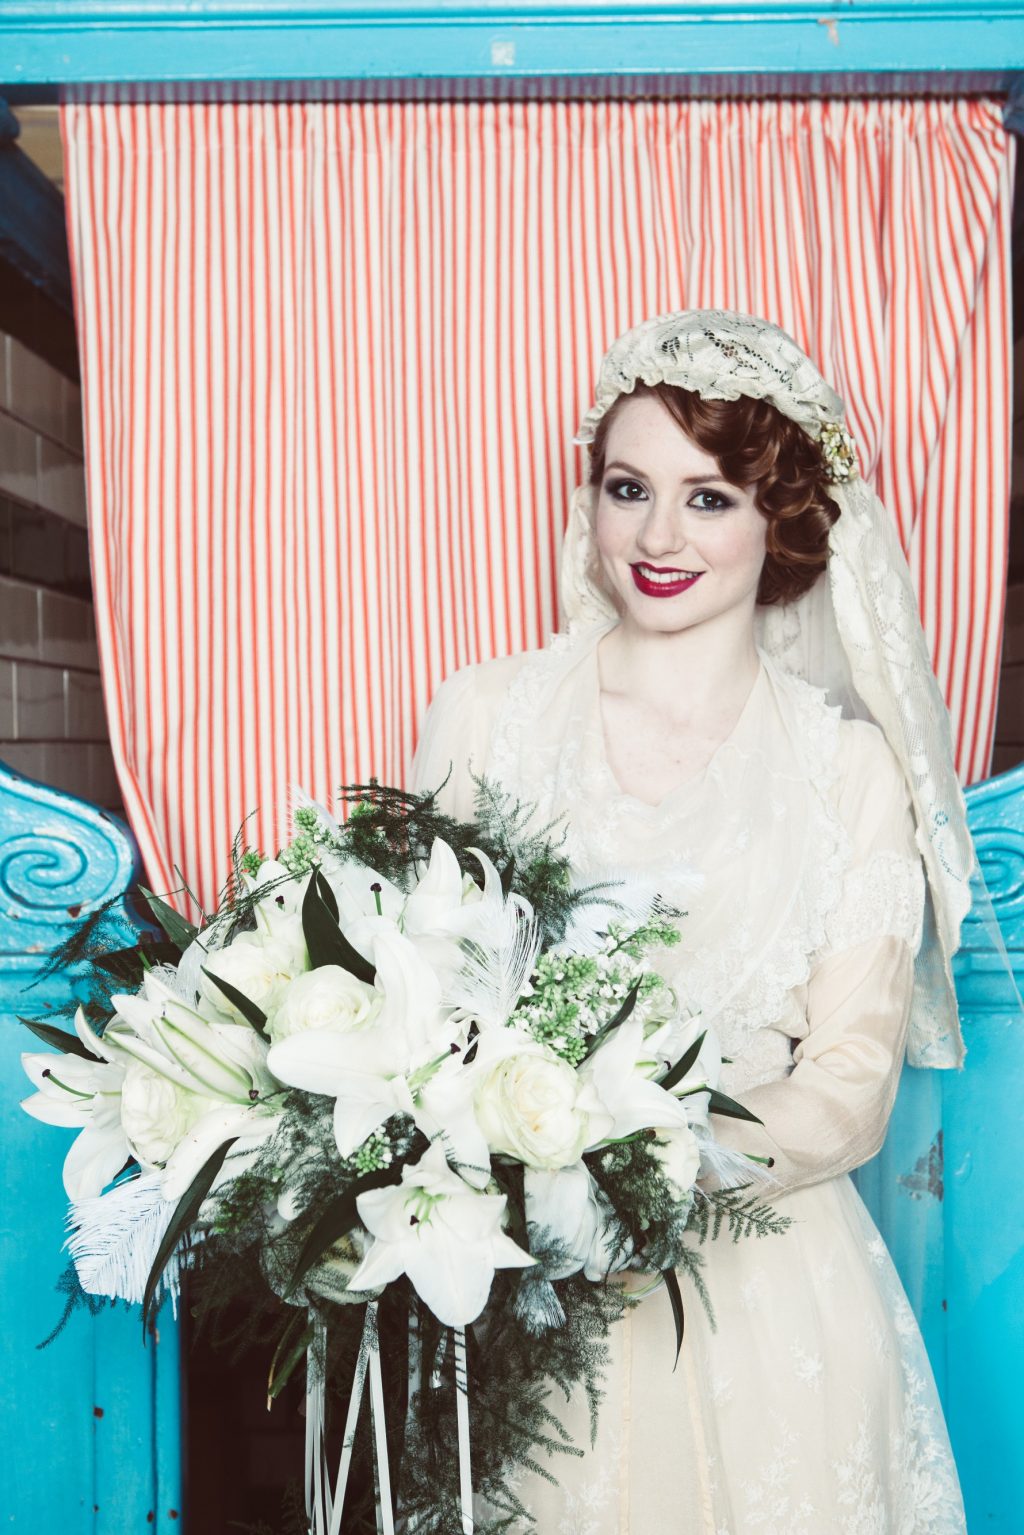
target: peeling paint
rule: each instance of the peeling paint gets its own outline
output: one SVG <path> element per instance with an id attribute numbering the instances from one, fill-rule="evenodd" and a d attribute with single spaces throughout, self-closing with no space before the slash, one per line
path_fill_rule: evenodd
<path id="1" fill-rule="evenodd" d="M 926 1193 L 941 1203 L 944 1195 L 943 1171 L 944 1165 L 943 1132 L 940 1128 L 926 1155 L 918 1159 L 912 1172 L 898 1177 L 898 1182 L 905 1188 L 912 1198 L 919 1199 Z"/>
<path id="2" fill-rule="evenodd" d="M 818 17 L 816 22 L 825 28 L 833 45 L 839 47 L 838 23 L 834 18 L 828 17 Z"/>

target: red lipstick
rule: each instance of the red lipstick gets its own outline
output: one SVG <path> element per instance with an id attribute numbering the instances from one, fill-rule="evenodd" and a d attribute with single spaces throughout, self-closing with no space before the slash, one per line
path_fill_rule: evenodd
<path id="1" fill-rule="evenodd" d="M 655 597 L 670 597 L 688 590 L 694 586 L 703 572 L 693 574 L 681 573 L 679 581 L 651 580 L 644 575 L 639 565 L 631 565 L 631 571 L 635 585 L 642 593 Z M 653 569 L 659 569 L 659 567 L 649 567 Z"/>

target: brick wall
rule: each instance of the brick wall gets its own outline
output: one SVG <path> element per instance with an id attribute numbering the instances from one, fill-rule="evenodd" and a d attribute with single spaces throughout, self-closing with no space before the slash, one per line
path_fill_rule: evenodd
<path id="1" fill-rule="evenodd" d="M 83 465 L 80 391 L 69 379 L 14 338 L 0 332 L 0 759 L 20 772 L 124 814 L 111 753 L 100 682 L 91 597 Z"/>

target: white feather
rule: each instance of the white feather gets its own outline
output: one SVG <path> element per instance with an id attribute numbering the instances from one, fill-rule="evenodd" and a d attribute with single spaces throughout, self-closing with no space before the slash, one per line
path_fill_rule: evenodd
<path id="1" fill-rule="evenodd" d="M 529 903 L 517 895 L 510 895 L 507 901 L 480 902 L 480 921 L 471 939 L 463 940 L 462 963 L 445 987 L 443 1001 L 446 1006 L 461 1008 L 485 1026 L 504 1026 L 526 986 L 537 959 L 541 944 L 539 926 Z"/>
<path id="2" fill-rule="evenodd" d="M 700 1176 L 715 1176 L 721 1189 L 734 1188 L 744 1184 L 753 1185 L 753 1191 L 769 1195 L 779 1182 L 772 1172 L 760 1162 L 752 1161 L 744 1154 L 722 1145 L 712 1135 L 696 1130 L 701 1153 Z"/>
<path id="3" fill-rule="evenodd" d="M 160 1173 L 153 1173 L 126 1180 L 100 1195 L 72 1202 L 66 1219 L 70 1233 L 63 1245 L 71 1253 L 82 1287 L 88 1293 L 118 1298 L 137 1304 L 143 1301 L 146 1283 L 158 1250 L 176 1208 L 176 1202 L 162 1198 Z M 176 1253 L 166 1265 L 157 1293 L 165 1290 L 171 1297 L 173 1313 L 177 1316 L 180 1258 Z"/>

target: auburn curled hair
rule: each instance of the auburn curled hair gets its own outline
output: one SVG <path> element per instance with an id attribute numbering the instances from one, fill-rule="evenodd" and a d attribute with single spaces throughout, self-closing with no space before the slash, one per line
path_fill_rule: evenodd
<path id="1" fill-rule="evenodd" d="M 767 401 L 745 397 L 734 400 L 706 400 L 697 393 L 675 385 L 638 383 L 631 393 L 620 395 L 599 422 L 591 446 L 589 483 L 598 487 L 603 479 L 608 431 L 617 410 L 627 400 L 646 395 L 658 398 L 690 440 L 715 457 L 722 477 L 733 486 L 752 489 L 754 503 L 767 520 L 766 557 L 756 597 L 760 604 L 786 603 L 806 593 L 826 566 L 829 531 L 839 515 L 839 507 L 830 499 L 825 461 L 817 444 L 796 424 Z"/>

